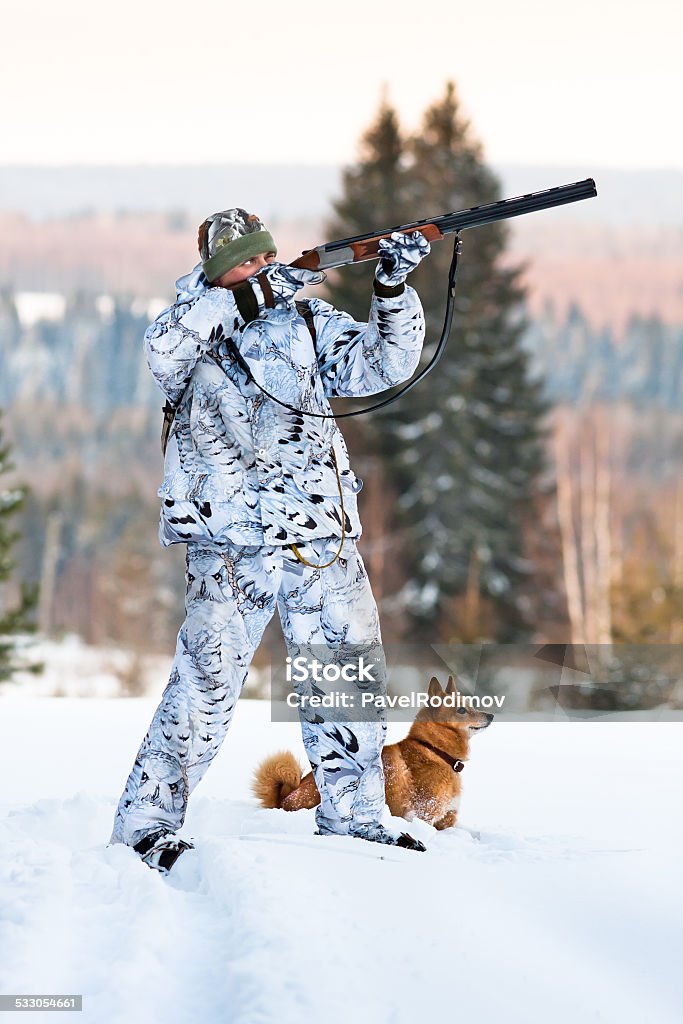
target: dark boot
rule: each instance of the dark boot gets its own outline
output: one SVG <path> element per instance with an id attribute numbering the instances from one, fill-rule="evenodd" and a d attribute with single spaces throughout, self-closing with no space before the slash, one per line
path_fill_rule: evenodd
<path id="1" fill-rule="evenodd" d="M 369 823 L 352 829 L 350 834 L 356 838 L 360 838 L 372 842 L 395 846 L 421 852 L 427 851 L 425 845 L 419 840 L 404 832 L 396 833 L 389 830 L 379 823 Z"/>
<path id="2" fill-rule="evenodd" d="M 347 834 L 356 838 L 361 838 L 371 842 L 376 842 L 422 852 L 426 851 L 425 844 L 404 832 L 395 833 L 387 829 L 379 823 L 370 823 L 354 827 L 349 833 L 340 833 L 322 826 L 314 835 L 342 835 Z"/>
<path id="3" fill-rule="evenodd" d="M 190 842 L 179 838 L 171 834 L 157 833 L 146 837 L 133 847 L 149 867 L 163 874 L 168 874 L 181 854 L 187 849 L 194 849 L 194 845 Z"/>

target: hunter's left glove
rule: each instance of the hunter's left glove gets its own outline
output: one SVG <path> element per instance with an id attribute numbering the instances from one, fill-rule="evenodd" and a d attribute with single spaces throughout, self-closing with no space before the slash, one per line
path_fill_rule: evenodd
<path id="1" fill-rule="evenodd" d="M 409 234 L 394 231 L 389 238 L 381 239 L 378 245 L 380 260 L 375 271 L 375 279 L 382 285 L 386 287 L 395 287 L 403 283 L 408 273 L 415 269 L 423 258 L 430 254 L 431 247 L 429 242 L 420 231 L 416 231 Z"/>

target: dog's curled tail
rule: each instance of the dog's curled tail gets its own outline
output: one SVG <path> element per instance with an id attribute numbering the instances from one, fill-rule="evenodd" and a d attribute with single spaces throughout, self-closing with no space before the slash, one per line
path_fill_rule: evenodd
<path id="1" fill-rule="evenodd" d="M 252 792 L 264 808 L 281 808 L 287 796 L 299 787 L 302 777 L 302 771 L 295 756 L 289 751 L 281 751 L 266 758 L 255 770 L 252 785 Z"/>

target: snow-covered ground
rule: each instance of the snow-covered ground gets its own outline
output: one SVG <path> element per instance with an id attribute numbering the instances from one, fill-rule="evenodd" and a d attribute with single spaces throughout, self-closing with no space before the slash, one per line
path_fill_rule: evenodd
<path id="1" fill-rule="evenodd" d="M 263 755 L 287 745 L 304 757 L 296 725 L 270 723 L 268 703 L 241 700 L 225 745 L 191 801 L 184 833 L 198 841 L 166 879 L 151 871 L 127 847 L 107 847 L 116 800 L 157 701 L 13 697 L 0 699 L 0 944 L 0 993 L 83 994 L 83 1013 L 68 1018 L 91 1022 L 285 1024 L 307 1022 L 378 1024 L 444 1020 L 530 1024 L 599 1022 L 668 1024 L 680 1021 L 683 1007 L 682 947 L 681 812 L 683 722 L 497 723 L 473 741 L 472 758 L 465 771 L 461 830 L 438 833 L 421 822 L 409 826 L 429 847 L 426 854 L 376 847 L 357 840 L 314 838 L 312 814 L 259 810 L 249 793 L 250 773 Z M 408 726 L 391 725 L 390 740 L 401 738 Z M 54 1020 L 40 1011 L 29 1020 Z"/>

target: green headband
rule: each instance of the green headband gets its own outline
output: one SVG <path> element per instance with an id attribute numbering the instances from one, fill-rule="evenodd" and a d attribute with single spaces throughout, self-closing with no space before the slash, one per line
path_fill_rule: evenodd
<path id="1" fill-rule="evenodd" d="M 277 253 L 277 248 L 269 231 L 261 230 L 242 235 L 220 247 L 217 252 L 202 264 L 204 273 L 209 282 L 213 282 L 229 271 L 248 259 L 264 253 L 271 252 Z"/>

